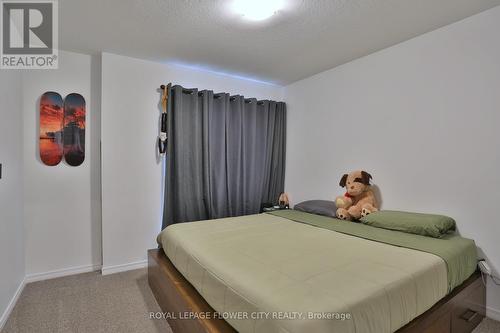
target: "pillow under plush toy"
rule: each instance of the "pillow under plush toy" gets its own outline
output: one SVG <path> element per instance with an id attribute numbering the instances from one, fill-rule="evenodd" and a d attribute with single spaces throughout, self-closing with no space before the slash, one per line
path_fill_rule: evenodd
<path id="1" fill-rule="evenodd" d="M 293 209 L 305 212 L 324 216 L 335 217 L 336 210 L 336 206 L 333 201 L 321 200 L 308 200 L 310 201 L 305 201 L 295 205 Z"/>
<path id="2" fill-rule="evenodd" d="M 450 217 L 441 215 L 393 211 L 387 211 L 387 210 L 373 213 L 361 218 L 361 222 L 368 225 L 376 227 L 404 232 L 437 238 L 440 238 L 447 233 L 456 229 L 456 225 L 454 219 Z"/>

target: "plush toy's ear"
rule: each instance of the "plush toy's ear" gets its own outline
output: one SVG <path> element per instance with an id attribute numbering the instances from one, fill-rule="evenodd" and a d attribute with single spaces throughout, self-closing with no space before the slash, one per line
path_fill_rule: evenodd
<path id="1" fill-rule="evenodd" d="M 348 174 L 344 174 L 341 179 L 339 183 L 339 184 L 341 187 L 345 187 L 346 185 L 347 180 L 348 176 Z"/>
<path id="2" fill-rule="evenodd" d="M 361 171 L 362 181 L 363 179 L 363 184 L 368 185 L 370 185 L 370 179 L 372 179 L 372 176 L 368 173 L 365 171 Z"/>

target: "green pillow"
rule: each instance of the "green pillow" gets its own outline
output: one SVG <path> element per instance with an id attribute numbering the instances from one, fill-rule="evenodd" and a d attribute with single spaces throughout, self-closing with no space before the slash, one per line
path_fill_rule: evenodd
<path id="1" fill-rule="evenodd" d="M 396 211 L 378 211 L 361 218 L 361 222 L 368 225 L 381 228 L 400 231 L 415 234 L 437 238 L 441 237 L 445 234 L 456 229 L 455 221 L 450 217 L 439 215 L 416 213 Z"/>

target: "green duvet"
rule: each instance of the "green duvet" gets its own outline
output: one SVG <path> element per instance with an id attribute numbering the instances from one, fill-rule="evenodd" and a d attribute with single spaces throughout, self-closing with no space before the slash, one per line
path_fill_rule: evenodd
<path id="1" fill-rule="evenodd" d="M 352 333 L 387 333 L 394 332 L 427 310 L 473 272 L 476 266 L 474 242 L 453 235 L 438 239 L 402 233 L 295 211 L 278 211 L 271 213 L 171 225 L 160 233 L 157 240 L 173 264 L 215 310 L 238 331 L 244 333 L 329 333 L 333 332 Z"/>
<path id="2" fill-rule="evenodd" d="M 461 284 L 476 270 L 477 264 L 477 256 L 476 247 L 474 241 L 454 234 L 447 234 L 438 239 L 430 237 L 395 231 L 365 225 L 358 223 L 346 222 L 342 220 L 311 214 L 293 210 L 281 210 L 268 213 L 298 222 L 371 240 L 388 244 L 431 253 L 440 257 L 446 262 L 448 274 L 448 281 L 449 291 Z"/>

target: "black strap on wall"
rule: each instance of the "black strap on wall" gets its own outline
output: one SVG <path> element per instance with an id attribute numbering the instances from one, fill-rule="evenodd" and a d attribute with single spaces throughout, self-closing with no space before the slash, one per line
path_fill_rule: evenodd
<path id="1" fill-rule="evenodd" d="M 158 140 L 158 146 L 159 154 L 163 156 L 166 152 L 167 146 L 167 113 L 169 94 L 171 86 L 171 82 L 167 86 L 163 85 L 160 86 L 160 89 L 162 92 L 161 102 L 162 106 L 162 112 L 160 122 L 160 132 Z"/>

